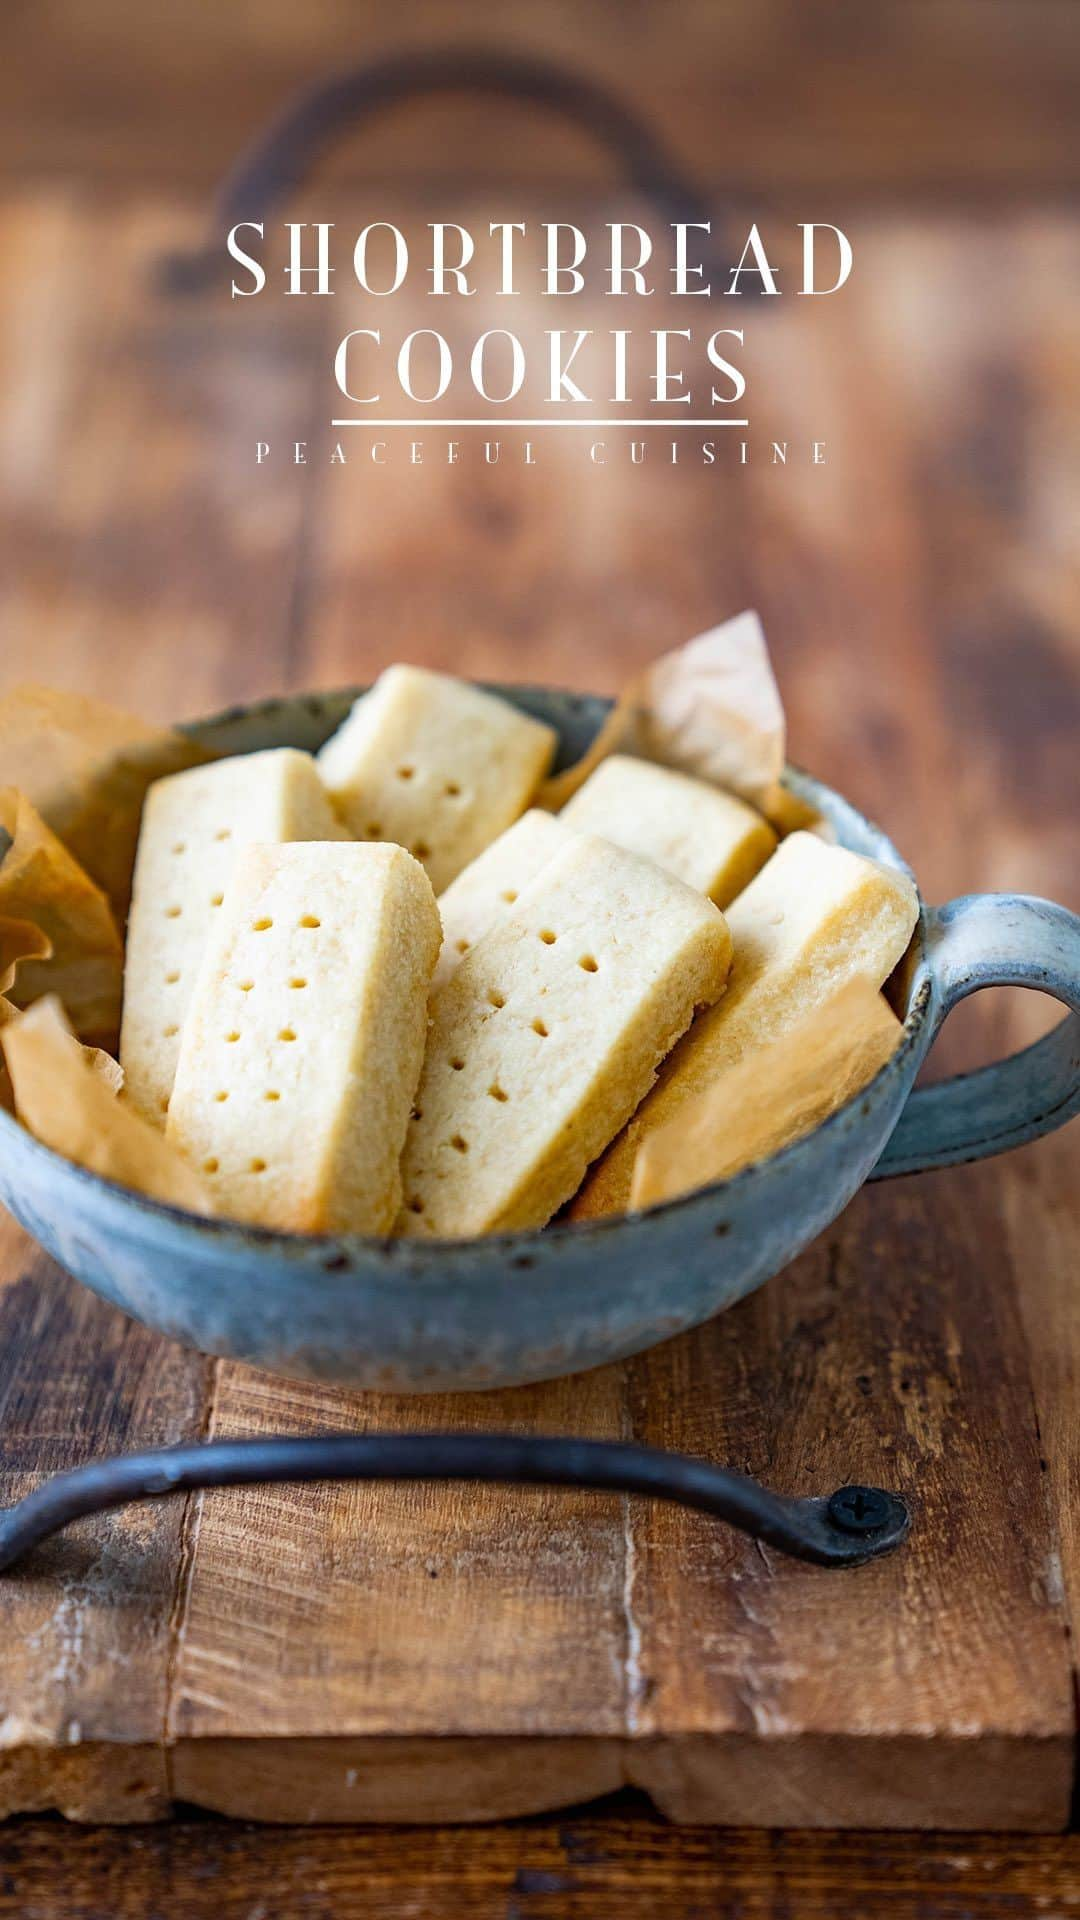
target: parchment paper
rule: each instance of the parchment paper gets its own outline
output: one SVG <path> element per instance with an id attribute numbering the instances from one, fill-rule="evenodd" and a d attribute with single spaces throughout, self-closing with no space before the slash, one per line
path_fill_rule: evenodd
<path id="1" fill-rule="evenodd" d="M 123 1103 L 98 1057 L 76 1041 L 55 996 L 47 996 L 0 1027 L 0 1045 L 4 1050 L 18 1120 L 45 1145 L 102 1177 L 136 1189 L 156 1199 L 205 1215 L 214 1211 L 203 1181 L 156 1130 Z"/>
<path id="2" fill-rule="evenodd" d="M 106 893 L 119 927 L 125 923 L 142 804 L 147 787 L 158 777 L 204 761 L 208 755 L 179 732 L 154 726 L 86 696 L 26 684 L 0 698 L 0 783 L 18 788 L 93 881 Z"/>
<path id="3" fill-rule="evenodd" d="M 786 747 L 785 717 L 761 622 L 756 612 L 747 611 L 658 658 L 626 686 L 586 755 L 575 765 L 552 777 L 541 791 L 541 803 L 555 811 L 568 800 L 605 756 L 615 751 L 633 754 L 697 776 L 732 792 L 767 814 L 776 803 Z"/>
<path id="4" fill-rule="evenodd" d="M 36 926 L 15 920 L 0 919 L 0 1029 L 18 1015 L 18 1009 L 8 996 L 13 988 L 20 964 L 27 959 L 41 959 L 49 953 L 49 942 Z M 14 1112 L 14 1101 L 6 1065 L 0 1049 L 0 1107 L 9 1112 Z"/>
<path id="5" fill-rule="evenodd" d="M 8 983 L 7 996 L 15 1006 L 25 1007 L 50 990 L 59 995 L 78 1037 L 92 1046 L 115 1049 L 119 1027 L 122 986 L 123 953 L 120 935 L 108 900 L 22 794 L 17 789 L 0 787 L 0 919 L 38 928 L 43 943 L 36 954 L 25 948 L 17 978 Z"/>
<path id="6" fill-rule="evenodd" d="M 871 981 L 855 978 L 775 1041 L 747 1054 L 719 1073 L 707 1092 L 685 1105 L 669 1122 L 644 1137 L 636 1153 L 630 1203 L 633 1209 L 651 1206 L 735 1174 L 741 1168 L 774 1153 L 810 1131 L 867 1084 L 894 1051 L 903 1031 L 900 1023 Z"/>

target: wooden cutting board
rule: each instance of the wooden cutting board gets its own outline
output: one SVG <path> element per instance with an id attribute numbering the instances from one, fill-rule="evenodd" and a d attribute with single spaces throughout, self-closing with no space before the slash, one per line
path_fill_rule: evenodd
<path id="1" fill-rule="evenodd" d="M 794 1564 L 700 1517 L 649 1503 L 559 1492 L 396 1487 L 245 1490 L 147 1505 L 74 1527 L 0 1585 L 0 1812 L 56 1807 L 78 1819 L 148 1820 L 184 1802 L 275 1820 L 460 1820 L 566 1805 L 631 1781 L 672 1818 L 760 1825 L 1053 1829 L 1067 1822 L 1077 1746 L 1073 1664 L 1080 1585 L 1076 1144 L 1067 1135 L 997 1163 L 867 1190 L 797 1265 L 712 1325 L 624 1366 L 518 1393 L 408 1402 L 301 1388 L 185 1352 L 137 1328 L 62 1276 L 6 1218 L 0 1221 L 0 1499 L 13 1500 L 47 1473 L 112 1451 L 210 1434 L 479 1425 L 626 1437 L 701 1454 L 794 1493 L 823 1492 L 854 1478 L 897 1487 L 915 1513 L 910 1543 L 881 1564 L 839 1575 Z M 157 206 L 92 208 L 52 198 L 0 205 L 0 246 L 12 269 L 0 326 L 0 369 L 21 399 L 33 454 L 4 466 L 0 555 L 7 620 L 0 683 L 35 674 L 173 717 L 280 687 L 360 680 L 396 653 L 465 671 L 611 688 L 637 663 L 743 604 L 757 602 L 776 641 L 797 753 L 887 822 L 933 897 L 995 883 L 1071 898 L 1075 584 L 1054 545 L 1068 503 L 1063 471 L 1036 455 L 1059 445 L 1053 393 L 1079 375 L 1080 275 L 1067 229 L 1019 220 L 995 242 L 996 300 L 981 296 L 979 239 L 956 235 L 946 299 L 936 237 L 899 221 L 869 241 L 843 317 L 776 315 L 758 338 L 763 440 L 795 420 L 819 430 L 807 391 L 826 396 L 834 464 L 712 473 L 611 465 L 581 479 L 563 435 L 535 471 L 390 467 L 383 476 L 271 465 L 253 482 L 248 440 L 319 435 L 327 341 L 160 311 L 148 292 L 154 259 L 192 223 Z M 942 1064 L 955 1067 L 1033 1036 L 1030 998 L 996 998 L 950 1022 Z M 1030 474 L 1001 449 L 1002 391 L 1021 418 Z M 1008 384 L 1022 329 L 1027 384 Z"/>
<path id="2" fill-rule="evenodd" d="M 270 1820 L 478 1819 L 575 1802 L 633 1782 L 674 1819 L 807 1826 L 1058 1827 L 1067 1819 L 1074 1752 L 1074 1712 L 1055 1530 L 1007 1241 L 991 1248 L 979 1224 L 994 1205 L 993 1174 L 970 1172 L 863 1194 L 841 1223 L 788 1274 L 702 1332 L 585 1379 L 499 1395 L 405 1402 L 294 1387 L 231 1364 L 210 1365 L 135 1328 L 64 1279 L 11 1228 L 4 1238 L 3 1327 L 5 1496 L 79 1457 L 202 1433 L 490 1426 L 632 1437 L 730 1462 L 790 1491 L 824 1491 L 854 1477 L 900 1487 L 916 1514 L 911 1543 L 887 1562 L 832 1574 L 790 1562 L 698 1516 L 634 1500 L 531 1490 L 333 1487 L 222 1492 L 123 1512 L 69 1530 L 3 1583 L 3 1810 L 57 1806 L 82 1819 L 150 1818 L 177 1800 Z"/>

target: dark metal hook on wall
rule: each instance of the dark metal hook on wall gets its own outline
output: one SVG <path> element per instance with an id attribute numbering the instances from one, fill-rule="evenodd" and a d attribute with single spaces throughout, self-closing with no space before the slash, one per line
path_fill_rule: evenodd
<path id="1" fill-rule="evenodd" d="M 790 1498 L 773 1493 L 754 1480 L 688 1456 L 628 1444 L 533 1435 L 430 1433 L 228 1440 L 157 1450 L 95 1463 L 52 1478 L 0 1515 L 0 1573 L 12 1567 L 35 1547 L 74 1520 L 139 1500 L 197 1488 L 349 1480 L 467 1481 L 560 1486 L 662 1498 L 702 1511 L 793 1557 L 832 1568 L 856 1566 L 891 1551 L 905 1539 L 911 1521 L 900 1498 L 873 1487 L 845 1486 L 829 1497 Z"/>
<path id="2" fill-rule="evenodd" d="M 652 204 L 666 221 L 708 220 L 705 191 L 673 161 L 648 125 L 601 83 L 538 57 L 474 48 L 457 48 L 389 57 L 332 74 L 303 92 L 249 145 L 223 183 L 215 199 L 211 239 L 198 250 L 169 256 L 164 269 L 166 288 L 174 292 L 199 292 L 211 283 L 222 264 L 222 238 L 239 221 L 268 218 L 310 174 L 323 152 L 341 130 L 354 130 L 413 98 L 454 94 L 480 94 L 513 100 L 549 111 L 594 137 L 616 160 L 622 184 Z"/>

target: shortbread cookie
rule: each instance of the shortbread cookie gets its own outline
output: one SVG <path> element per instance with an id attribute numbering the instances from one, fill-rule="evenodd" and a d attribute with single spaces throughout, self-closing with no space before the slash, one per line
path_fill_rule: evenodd
<path id="1" fill-rule="evenodd" d="M 443 945 L 433 982 L 433 992 L 443 986 L 468 952 L 490 927 L 507 917 L 523 889 L 529 885 L 558 847 L 565 843 L 568 834 L 556 817 L 540 809 L 530 809 L 465 868 L 438 899 L 443 928 Z"/>
<path id="2" fill-rule="evenodd" d="M 687 1101 L 708 1091 L 724 1068 L 789 1031 L 807 1012 L 831 996 L 849 979 L 862 976 L 876 988 L 884 982 L 905 952 L 918 917 L 918 899 L 912 882 L 903 874 L 799 830 L 788 837 L 727 913 L 735 951 L 730 984 L 722 1003 L 700 1019 L 666 1064 L 654 1091 L 589 1176 L 571 1211 L 576 1219 L 628 1209 L 635 1156 L 644 1135 L 671 1119 Z"/>
<path id="3" fill-rule="evenodd" d="M 207 935 L 224 900 L 237 848 L 245 843 L 348 839 L 322 787 L 311 755 L 285 747 L 220 761 L 157 781 L 148 794 L 142 818 L 127 939 L 120 1053 L 128 1099 L 145 1117 L 162 1127 L 174 1076 L 182 1027 Z"/>
<path id="4" fill-rule="evenodd" d="M 285 1231 L 385 1233 L 392 1226 L 400 1204 L 400 1156 L 424 1051 L 429 983 L 440 945 L 440 922 L 432 888 L 420 865 L 397 845 L 307 844 L 248 847 L 238 855 L 225 905 L 210 936 L 184 1032 L 166 1134 L 204 1179 L 220 1213 Z"/>
<path id="5" fill-rule="evenodd" d="M 495 697 L 449 676 L 400 664 L 387 669 L 318 754 L 319 771 L 339 813 L 356 838 L 401 843 L 424 865 L 437 892 L 442 892 L 465 866 L 522 813 L 549 766 L 556 744 L 556 732 Z"/>
<path id="6" fill-rule="evenodd" d="M 559 815 L 564 825 L 578 832 L 596 835 L 651 858 L 725 908 L 759 871 L 776 847 L 776 833 L 755 809 L 732 795 L 691 776 L 624 755 L 610 755 L 596 769 Z"/>
<path id="7" fill-rule="evenodd" d="M 650 862 L 594 838 L 575 836 L 549 860 L 503 921 L 482 936 L 432 1003 L 432 1029 L 403 1159 L 404 1205 L 400 1230 L 406 1234 L 458 1237 L 543 1225 L 579 1185 L 586 1168 L 636 1108 L 698 1006 L 715 1002 L 726 981 L 732 948 L 723 916 L 709 901 Z"/>
<path id="8" fill-rule="evenodd" d="M 784 1034 L 719 1071 L 709 1091 L 687 1102 L 671 1120 L 644 1135 L 637 1149 L 630 1199 L 632 1209 L 655 1205 L 716 1181 L 729 1179 L 742 1168 L 772 1155 L 808 1133 L 863 1088 L 894 1053 L 903 1028 L 881 993 L 864 977 L 854 977 L 826 1002 L 814 1007 Z"/>

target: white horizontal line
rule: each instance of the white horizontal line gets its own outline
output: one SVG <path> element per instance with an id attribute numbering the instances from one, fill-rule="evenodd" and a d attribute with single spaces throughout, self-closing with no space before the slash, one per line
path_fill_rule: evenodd
<path id="1" fill-rule="evenodd" d="M 721 419 L 590 419 L 550 417 L 546 418 L 452 419 L 333 419 L 330 424 L 334 427 L 363 427 L 374 431 L 394 427 L 419 428 L 458 428 L 481 427 L 489 430 L 508 427 L 540 428 L 545 427 L 581 427 L 590 429 L 619 427 L 640 428 L 680 428 L 749 427 L 748 419 L 725 418 Z"/>

